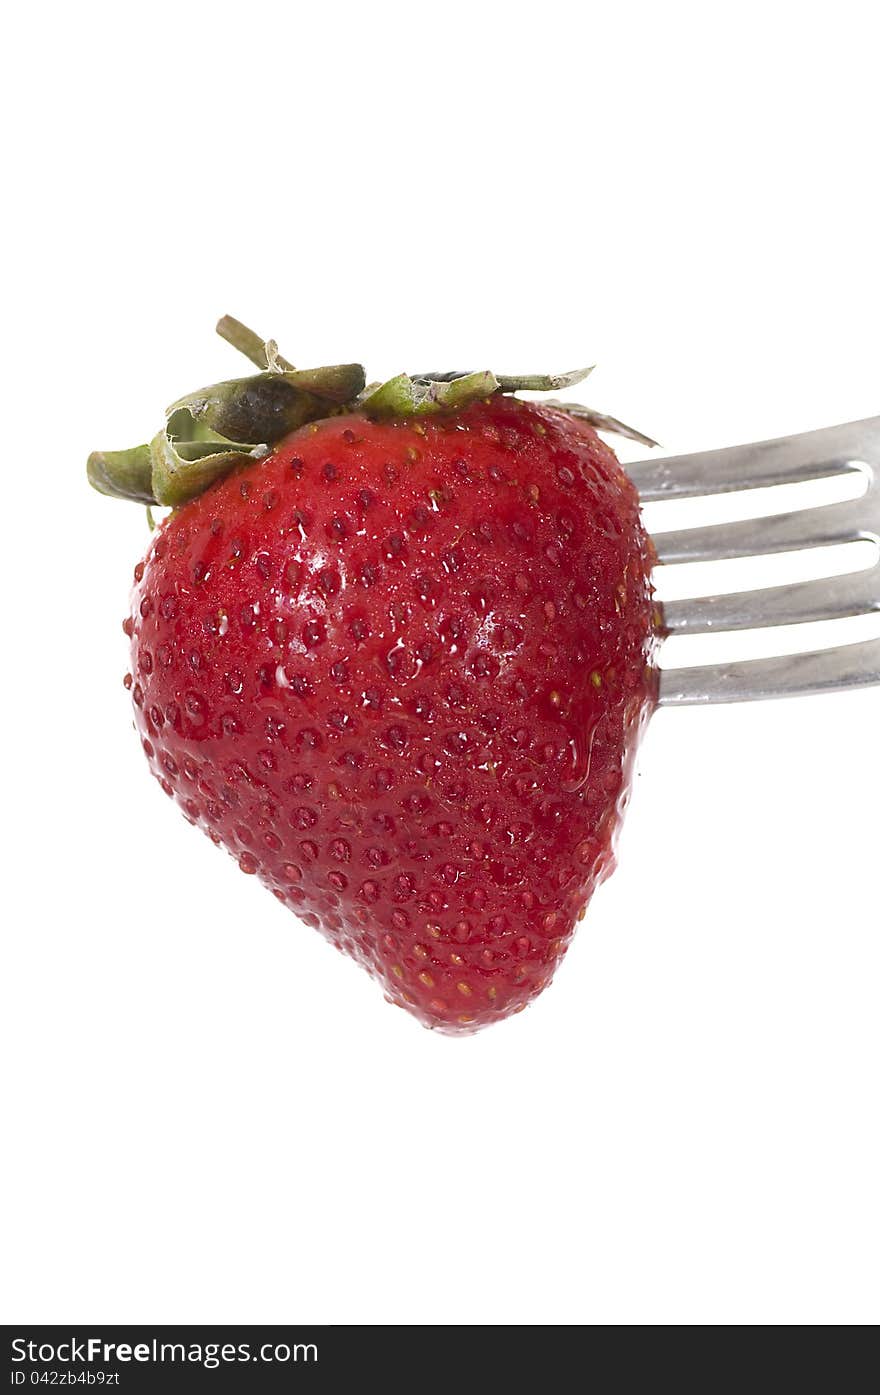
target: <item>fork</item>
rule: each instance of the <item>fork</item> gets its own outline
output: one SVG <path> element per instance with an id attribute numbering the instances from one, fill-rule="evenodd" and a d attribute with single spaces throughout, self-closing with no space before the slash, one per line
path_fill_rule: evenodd
<path id="1" fill-rule="evenodd" d="M 734 447 L 626 465 L 643 502 L 683 499 L 802 482 L 860 472 L 867 477 L 867 490 L 860 498 L 755 519 L 654 533 L 654 543 L 660 565 L 751 557 L 867 540 L 880 546 L 880 416 L 830 428 Z M 819 693 L 880 684 L 880 638 L 823 650 L 721 664 L 660 670 L 659 705 L 672 706 L 745 701 Z M 846 575 L 749 591 L 667 602 L 660 610 L 666 635 L 692 635 L 832 620 L 880 611 L 880 558 L 868 569 Z"/>

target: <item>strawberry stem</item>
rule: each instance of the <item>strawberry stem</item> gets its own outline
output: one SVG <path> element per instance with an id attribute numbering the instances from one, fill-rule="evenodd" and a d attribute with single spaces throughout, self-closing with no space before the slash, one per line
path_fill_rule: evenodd
<path id="1" fill-rule="evenodd" d="M 292 371 L 294 366 L 275 351 L 271 365 L 266 347 L 267 343 L 254 331 L 233 317 L 226 315 L 217 322 L 216 332 L 225 340 L 242 353 L 258 368 L 263 371 L 275 366 L 286 371 Z"/>

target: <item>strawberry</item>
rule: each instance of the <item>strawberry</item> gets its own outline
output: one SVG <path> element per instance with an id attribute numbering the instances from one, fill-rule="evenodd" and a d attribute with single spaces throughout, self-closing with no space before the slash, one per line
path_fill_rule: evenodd
<path id="1" fill-rule="evenodd" d="M 91 480 L 104 492 L 175 505 L 138 565 L 128 620 L 135 720 L 152 773 L 182 812 L 297 915 L 375 975 L 391 1001 L 444 1032 L 468 1032 L 520 1010 L 547 985 L 595 888 L 614 867 L 614 841 L 628 797 L 634 753 L 655 697 L 651 547 L 640 521 L 637 494 L 585 409 L 517 399 L 512 390 L 566 385 L 575 379 L 505 379 L 490 374 L 402 376 L 366 393 L 357 364 L 299 374 L 235 321 L 220 328 L 267 370 L 255 377 L 203 390 L 174 405 L 167 428 L 150 447 L 90 457 Z"/>

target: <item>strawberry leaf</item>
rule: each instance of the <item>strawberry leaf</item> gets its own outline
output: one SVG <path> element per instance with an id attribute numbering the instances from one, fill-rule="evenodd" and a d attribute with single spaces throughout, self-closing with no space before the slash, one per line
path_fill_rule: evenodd
<path id="1" fill-rule="evenodd" d="M 201 493 L 217 480 L 228 474 L 236 467 L 252 461 L 263 447 L 252 447 L 246 450 L 231 448 L 219 450 L 216 442 L 174 442 L 166 430 L 161 430 L 150 443 L 152 494 L 154 502 L 163 506 L 176 507 Z"/>

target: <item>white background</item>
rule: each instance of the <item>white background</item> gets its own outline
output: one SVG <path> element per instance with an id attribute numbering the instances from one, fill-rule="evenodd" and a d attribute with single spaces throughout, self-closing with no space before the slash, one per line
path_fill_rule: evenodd
<path id="1" fill-rule="evenodd" d="M 211 328 L 222 311 L 241 315 L 300 363 L 364 358 L 373 376 L 430 364 L 534 371 L 599 361 L 586 398 L 683 451 L 821 426 L 880 412 L 876 38 L 867 5 L 408 4 L 314 7 L 180 3 L 140 8 L 85 2 L 21 10 L 8 20 L 3 94 L 9 207 L 4 220 L 2 597 L 4 854 L 3 1320 L 648 1323 L 865 1323 L 878 1319 L 879 693 L 657 714 L 645 744 L 618 873 L 600 893 L 554 986 L 527 1013 L 469 1040 L 443 1039 L 383 1004 L 378 990 L 177 817 L 148 774 L 130 724 L 121 620 L 133 565 L 148 541 L 142 511 L 92 495 L 83 476 L 87 451 L 146 440 L 178 393 L 241 369 Z M 787 559 L 749 574 L 760 582 L 807 574 Z M 708 584 L 696 569 L 666 593 Z M 791 650 L 821 640 L 803 633 L 781 640 Z M 713 585 L 749 585 L 735 567 Z"/>

